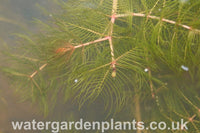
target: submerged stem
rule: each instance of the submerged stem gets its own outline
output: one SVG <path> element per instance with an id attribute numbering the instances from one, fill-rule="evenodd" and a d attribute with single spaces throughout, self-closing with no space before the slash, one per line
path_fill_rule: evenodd
<path id="1" fill-rule="evenodd" d="M 112 62 L 111 67 L 113 68 L 112 77 L 115 77 L 116 75 L 116 68 L 115 63 L 116 65 L 114 55 L 114 50 L 112 38 L 113 30 L 116 17 L 117 10 L 118 0 L 113 0 L 112 14 L 111 19 L 111 25 L 109 33 L 108 33 L 110 37 L 109 40 L 110 48 L 111 52 Z"/>
<path id="2" fill-rule="evenodd" d="M 73 46 L 73 49 L 82 48 L 80 47 L 88 46 L 88 45 L 100 42 L 107 40 L 111 39 L 110 38 L 109 36 L 102 38 L 89 42 L 75 46 Z M 56 51 L 59 52 L 65 53 L 71 50 L 71 48 L 58 48 L 60 49 Z M 30 78 L 32 78 L 39 72 L 37 70 L 33 72 L 30 76 Z M 40 71 L 44 69 L 47 65 L 47 63 L 43 64 L 42 67 L 41 65 L 39 69 Z"/>
<path id="3" fill-rule="evenodd" d="M 180 24 L 175 21 L 159 17 L 151 15 L 146 15 L 142 13 L 128 13 L 130 14 L 126 13 L 128 14 L 118 14 L 115 16 L 116 18 L 121 17 L 135 16 L 140 17 L 145 17 L 153 19 L 160 20 L 164 22 L 166 22 L 172 24 L 177 24 L 177 25 L 186 29 L 195 31 L 200 33 L 200 30 L 198 29 L 194 29 L 190 26 L 182 24 Z"/>
<path id="4" fill-rule="evenodd" d="M 136 94 L 135 97 L 135 108 L 136 118 L 137 122 L 140 122 L 141 120 L 140 105 L 140 96 Z M 141 133 L 141 130 L 137 130 L 137 133 Z"/>
<path id="5" fill-rule="evenodd" d="M 39 69 L 40 71 L 44 69 L 47 65 L 47 63 L 43 64 Z M 37 71 L 33 72 L 30 76 L 30 78 L 32 78 L 39 72 Z"/>

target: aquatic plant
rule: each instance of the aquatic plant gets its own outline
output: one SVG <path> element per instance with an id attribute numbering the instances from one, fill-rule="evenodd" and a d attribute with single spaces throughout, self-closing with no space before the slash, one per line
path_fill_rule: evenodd
<path id="1" fill-rule="evenodd" d="M 10 66 L 1 69 L 6 73 L 16 82 L 15 87 L 22 95 L 24 99 L 31 99 L 40 104 L 43 109 L 45 114 L 48 114 L 48 110 L 54 106 L 58 95 L 63 96 L 65 101 L 72 99 L 79 104 L 80 108 L 86 104 L 96 102 L 97 97 L 104 100 L 107 117 L 118 117 L 125 112 L 128 117 L 135 117 L 137 121 L 143 121 L 148 122 L 153 120 L 157 121 L 164 120 L 169 122 L 173 121 L 177 121 L 182 118 L 189 122 L 189 126 L 190 130 L 184 130 L 179 132 L 200 132 L 199 128 L 200 122 L 200 59 L 200 0 L 183 1 L 179 0 L 75 0 L 68 0 L 67 2 L 61 1 L 56 1 L 62 9 L 61 14 L 51 14 L 52 21 L 45 23 L 36 19 L 41 28 L 37 35 L 29 36 L 20 34 L 19 45 L 15 48 L 18 50 L 12 50 L 6 54 L 13 59 Z"/>

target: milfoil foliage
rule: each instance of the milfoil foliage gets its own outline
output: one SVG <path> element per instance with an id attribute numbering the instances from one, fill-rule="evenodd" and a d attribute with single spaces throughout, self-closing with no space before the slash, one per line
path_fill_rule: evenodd
<path id="1" fill-rule="evenodd" d="M 1 70 L 8 74 L 14 83 L 16 90 L 22 94 L 23 99 L 31 99 L 35 102 L 38 102 L 44 110 L 45 115 L 56 103 L 56 99 L 61 95 L 65 101 L 72 99 L 82 107 L 89 103 L 93 103 L 98 98 L 104 100 L 107 116 L 118 116 L 121 112 L 126 112 L 128 116 L 147 122 L 165 120 L 169 122 L 173 121 L 177 121 L 183 118 L 189 122 L 190 131 L 184 130 L 179 132 L 200 132 L 200 59 L 200 0 L 194 0 L 187 1 L 177 0 L 75 0 L 61 1 L 54 0 L 61 8 L 60 14 L 53 14 L 51 22 L 44 22 L 36 20 L 40 28 L 39 32 L 35 35 L 28 36 L 19 34 L 19 42 L 16 48 L 9 48 L 3 51 L 8 55 L 6 60 L 10 67 L 2 67 Z"/>

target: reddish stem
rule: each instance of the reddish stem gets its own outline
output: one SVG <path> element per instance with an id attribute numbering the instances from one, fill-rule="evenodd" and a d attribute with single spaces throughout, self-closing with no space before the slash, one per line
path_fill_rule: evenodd
<path id="1" fill-rule="evenodd" d="M 159 17 L 150 15 L 146 15 L 142 13 L 133 13 L 129 14 L 118 14 L 115 16 L 116 18 L 120 17 L 135 16 L 141 17 L 145 17 L 153 19 L 161 20 L 161 21 L 173 24 L 177 24 L 177 25 L 189 30 L 192 30 L 192 28 L 191 26 L 186 25 L 177 23 L 176 21 L 171 20 Z M 193 29 L 194 30 L 198 32 L 200 32 L 200 30 L 198 29 Z"/>
<path id="2" fill-rule="evenodd" d="M 91 44 L 97 43 L 100 42 L 107 40 L 108 40 L 112 37 L 108 36 L 105 36 L 107 37 L 102 38 L 89 42 L 75 46 L 73 46 L 73 49 L 75 49 L 90 45 Z M 72 48 L 58 48 L 56 51 L 56 53 L 60 53 L 60 52 L 64 53 L 69 51 L 72 50 Z M 47 63 L 43 64 L 39 69 L 40 71 L 44 69 L 47 65 Z M 39 72 L 37 70 L 31 74 L 30 77 L 31 78 L 32 78 Z"/>

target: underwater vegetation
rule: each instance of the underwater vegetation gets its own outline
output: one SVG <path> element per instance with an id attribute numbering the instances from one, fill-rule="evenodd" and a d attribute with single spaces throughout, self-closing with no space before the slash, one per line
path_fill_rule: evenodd
<path id="1" fill-rule="evenodd" d="M 6 55 L 7 66 L 2 66 L 1 70 L 10 78 L 15 90 L 21 94 L 23 100 L 31 100 L 40 106 L 46 117 L 54 108 L 60 100 L 74 104 L 78 104 L 79 109 L 83 108 L 87 106 L 89 110 L 95 110 L 95 108 L 91 108 L 87 105 L 94 104 L 98 104 L 100 99 L 104 104 L 100 104 L 105 113 L 105 117 L 101 119 L 116 118 L 120 120 L 126 120 L 131 118 L 148 123 L 151 121 L 165 121 L 168 123 L 182 119 L 188 122 L 189 130 L 180 130 L 152 131 L 154 133 L 184 132 L 193 133 L 200 132 L 200 29 L 200 0 L 75 0 L 70 0 L 66 1 L 58 0 L 53 1 L 59 6 L 59 11 L 55 14 L 49 13 L 52 19 L 44 22 L 39 19 L 35 20 L 38 24 L 39 30 L 31 35 L 17 34 L 19 44 L 15 47 L 8 47 L 1 51 Z M 137 133 L 144 132 L 139 130 Z"/>

